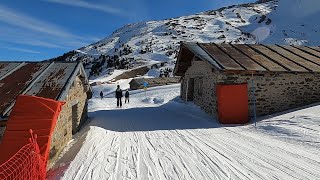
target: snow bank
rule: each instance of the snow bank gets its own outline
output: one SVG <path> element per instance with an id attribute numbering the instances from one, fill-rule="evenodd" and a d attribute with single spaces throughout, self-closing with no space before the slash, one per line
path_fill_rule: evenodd
<path id="1" fill-rule="evenodd" d="M 149 77 L 159 77 L 160 73 L 158 69 L 150 69 L 147 74 Z"/>
<path id="2" fill-rule="evenodd" d="M 152 98 L 145 98 L 141 100 L 143 103 L 151 103 L 152 102 Z"/>
<path id="3" fill-rule="evenodd" d="M 162 98 L 154 98 L 153 101 L 155 104 L 160 104 L 164 103 L 164 99 Z"/>
<path id="4" fill-rule="evenodd" d="M 150 97 L 152 98 L 149 97 L 147 98 L 142 99 L 142 102 L 145 103 L 149 103 L 160 104 L 164 103 L 165 100 L 164 99 L 159 97 L 154 98 Z"/>

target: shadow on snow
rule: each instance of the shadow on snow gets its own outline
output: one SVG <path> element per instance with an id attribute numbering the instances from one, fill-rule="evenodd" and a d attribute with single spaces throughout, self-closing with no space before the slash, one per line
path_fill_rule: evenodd
<path id="1" fill-rule="evenodd" d="M 184 103 L 177 98 L 175 98 L 167 103 L 157 107 L 144 107 L 128 109 L 120 109 L 104 110 L 96 111 L 90 114 L 92 117 L 92 121 L 89 125 L 100 127 L 108 130 L 121 132 L 144 131 L 168 130 L 191 129 L 205 129 L 221 127 L 221 125 L 214 119 L 210 116 L 204 112 L 198 107 L 190 103 Z"/>

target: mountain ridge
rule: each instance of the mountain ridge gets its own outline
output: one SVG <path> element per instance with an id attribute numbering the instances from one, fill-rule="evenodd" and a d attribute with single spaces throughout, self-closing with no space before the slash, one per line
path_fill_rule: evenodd
<path id="1" fill-rule="evenodd" d="M 254 3 L 240 4 L 207 11 L 188 16 L 184 16 L 157 21 L 148 21 L 128 24 L 116 30 L 109 36 L 97 42 L 67 53 L 65 55 L 51 60 L 78 61 L 83 61 L 85 65 L 89 65 L 93 62 L 100 62 L 100 65 L 107 64 L 108 67 L 114 67 L 118 69 L 131 68 L 145 64 L 151 64 L 157 62 L 161 62 L 174 61 L 177 55 L 180 42 L 183 41 L 208 43 L 212 42 L 219 43 L 226 43 L 255 44 L 259 43 L 272 44 L 311 45 L 316 45 L 320 44 L 320 39 L 315 37 L 319 34 L 320 30 L 319 25 L 316 25 L 316 18 L 307 22 L 303 22 L 303 18 L 296 22 L 295 19 L 290 19 L 290 16 L 283 18 L 284 10 L 286 6 L 298 6 L 307 7 L 306 3 L 312 3 L 316 0 L 305 0 L 304 2 L 297 0 L 293 1 L 287 0 L 261 0 Z"/>

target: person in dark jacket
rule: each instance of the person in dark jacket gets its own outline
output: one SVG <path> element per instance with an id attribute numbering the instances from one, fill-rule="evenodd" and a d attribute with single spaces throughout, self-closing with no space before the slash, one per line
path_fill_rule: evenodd
<path id="1" fill-rule="evenodd" d="M 103 98 L 103 92 L 101 90 L 100 95 L 102 101 Z"/>
<path id="2" fill-rule="evenodd" d="M 117 107 L 121 106 L 120 107 L 121 109 L 122 105 L 122 96 L 123 98 L 122 90 L 121 90 L 119 85 L 118 85 L 116 91 L 115 95 L 116 93 L 117 102 Z"/>
<path id="3" fill-rule="evenodd" d="M 129 104 L 129 94 L 130 96 L 128 89 L 127 89 L 125 93 L 125 103 L 127 103 L 128 102 Z"/>

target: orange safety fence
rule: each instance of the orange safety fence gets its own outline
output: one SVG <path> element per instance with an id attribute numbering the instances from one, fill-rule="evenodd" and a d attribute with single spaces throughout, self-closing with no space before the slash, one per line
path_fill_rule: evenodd
<path id="1" fill-rule="evenodd" d="M 45 161 L 43 157 L 41 156 L 40 152 L 39 147 L 36 140 L 37 136 L 32 134 L 32 130 L 30 130 L 31 137 L 29 140 L 30 142 L 24 146 L 14 155 L 8 160 L 4 163 L 0 165 L 0 179 L 3 180 L 44 180 L 46 176 L 46 170 Z"/>
<path id="2" fill-rule="evenodd" d="M 17 99 L 9 118 L 6 126 L 6 130 L 3 137 L 2 142 L 0 145 L 0 164 L 1 168 L 0 171 L 5 178 L 4 179 L 28 179 L 29 177 L 25 173 L 22 168 L 37 168 L 46 171 L 46 167 L 49 156 L 51 138 L 53 134 L 62 106 L 64 102 L 57 101 L 50 99 L 32 96 L 20 95 Z M 30 129 L 38 136 L 30 139 Z M 41 179 L 36 177 L 33 170 L 27 173 L 31 173 L 32 177 L 31 179 Z M 42 178 L 42 175 L 38 176 Z M 15 178 L 11 178 L 12 175 Z M 0 179 L 3 179 L 1 176 Z"/>

